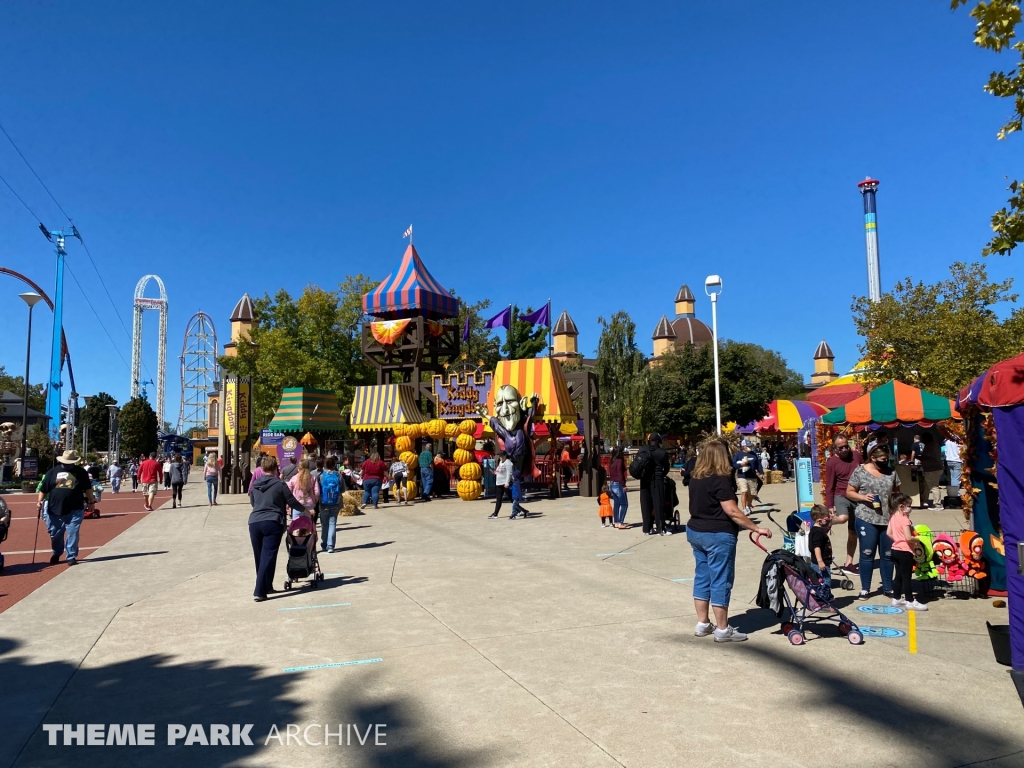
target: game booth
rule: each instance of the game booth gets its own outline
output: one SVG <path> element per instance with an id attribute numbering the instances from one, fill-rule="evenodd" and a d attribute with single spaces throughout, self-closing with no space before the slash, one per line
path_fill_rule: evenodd
<path id="1" fill-rule="evenodd" d="M 828 408 L 817 403 L 804 401 L 782 400 L 773 400 L 768 406 L 768 415 L 758 421 L 752 422 L 735 430 L 741 434 L 757 434 L 763 438 L 777 437 L 786 442 L 793 440 L 800 446 L 810 424 L 815 424 L 820 417 L 829 412 Z M 777 469 L 765 474 L 765 483 L 782 482 L 783 473 Z M 821 481 L 816 465 L 812 463 L 812 482 Z"/>
<path id="2" fill-rule="evenodd" d="M 966 433 L 963 480 L 965 508 L 976 536 L 972 546 L 980 547 L 990 575 L 992 590 L 1005 590 L 1008 596 L 1009 628 L 988 626 L 998 661 L 1011 665 L 1014 682 L 1024 703 L 1024 577 L 1021 564 L 1024 560 L 1024 465 L 1024 354 L 996 364 L 960 392 L 956 403 L 963 414 Z"/>
<path id="3" fill-rule="evenodd" d="M 298 387 L 283 389 L 280 404 L 267 428 L 261 431 L 259 441 L 254 447 L 260 454 L 276 456 L 280 465 L 284 466 L 292 457 L 301 458 L 304 451 L 314 453 L 317 446 L 334 437 L 344 433 L 346 425 L 338 406 L 336 393 L 331 390 Z"/>

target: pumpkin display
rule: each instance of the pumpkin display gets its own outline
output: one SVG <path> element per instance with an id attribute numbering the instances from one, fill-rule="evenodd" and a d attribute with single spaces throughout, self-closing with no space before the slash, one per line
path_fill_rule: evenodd
<path id="1" fill-rule="evenodd" d="M 411 480 L 406 482 L 406 488 L 409 499 L 415 499 L 418 495 L 418 486 L 416 482 Z"/>
<path id="2" fill-rule="evenodd" d="M 400 436 L 395 439 L 395 450 L 400 454 L 411 451 L 413 446 L 413 439 L 407 436 Z"/>
<path id="3" fill-rule="evenodd" d="M 453 422 L 446 425 L 445 436 L 448 438 L 452 438 L 456 437 L 459 433 L 459 425 Z"/>
<path id="4" fill-rule="evenodd" d="M 408 435 L 408 425 L 404 424 L 397 424 L 393 426 L 393 433 L 396 438 Z"/>
<path id="5" fill-rule="evenodd" d="M 477 424 L 476 422 L 470 419 L 466 419 L 459 423 L 459 431 L 463 434 L 474 434 L 476 430 Z"/>
<path id="6" fill-rule="evenodd" d="M 482 475 L 482 468 L 480 464 L 475 462 L 462 464 L 459 470 L 459 475 L 462 480 L 480 480 Z"/>
<path id="7" fill-rule="evenodd" d="M 441 419 L 434 419 L 427 423 L 427 432 L 433 439 L 440 439 L 445 437 L 447 423 Z"/>
<path id="8" fill-rule="evenodd" d="M 457 492 L 460 498 L 464 500 L 476 500 L 481 496 L 483 489 L 482 483 L 476 480 L 460 480 L 457 485 Z"/>
<path id="9" fill-rule="evenodd" d="M 457 448 L 454 453 L 454 463 L 459 466 L 475 461 L 475 455 L 472 451 L 459 448 Z"/>
<path id="10" fill-rule="evenodd" d="M 405 435 L 409 437 L 413 440 L 419 439 L 422 435 L 422 430 L 420 424 L 407 424 Z"/>
<path id="11" fill-rule="evenodd" d="M 456 439 L 456 447 L 469 451 L 473 450 L 476 442 L 474 436 L 469 434 L 460 434 Z"/>
<path id="12" fill-rule="evenodd" d="M 418 458 L 416 454 L 410 450 L 401 453 L 399 457 L 401 461 L 405 463 L 410 468 L 416 464 Z"/>

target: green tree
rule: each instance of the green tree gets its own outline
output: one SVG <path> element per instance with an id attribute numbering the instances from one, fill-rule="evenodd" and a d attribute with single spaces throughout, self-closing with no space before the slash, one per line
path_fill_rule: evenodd
<path id="1" fill-rule="evenodd" d="M 601 425 L 603 434 L 614 443 L 622 432 L 628 437 L 642 432 L 643 395 L 649 369 L 646 359 L 636 344 L 635 336 L 636 326 L 626 311 L 618 311 L 607 320 L 601 316 L 597 319 L 603 330 L 599 338 L 595 370 L 597 374 L 600 395 Z"/>
<path id="2" fill-rule="evenodd" d="M 460 299 L 460 307 L 457 322 L 458 333 L 461 339 L 467 315 L 470 317 L 470 337 L 468 343 L 462 340 L 461 348 L 466 357 L 467 362 L 474 365 L 482 361 L 482 370 L 494 370 L 495 365 L 501 358 L 500 342 L 484 324 L 487 314 L 486 310 L 491 306 L 491 301 L 487 298 L 470 305 L 465 299 Z M 454 290 L 448 289 L 451 294 L 459 298 Z"/>
<path id="3" fill-rule="evenodd" d="M 88 425 L 89 448 L 93 451 L 106 451 L 109 447 L 109 412 L 106 406 L 110 404 L 115 406 L 117 402 L 109 393 L 101 392 L 90 399 L 89 403 L 81 410 L 80 417 L 81 425 Z M 80 426 L 76 435 L 80 448 L 82 445 L 83 431 Z"/>
<path id="4" fill-rule="evenodd" d="M 992 72 L 983 90 L 998 98 L 1012 99 L 1013 111 L 996 136 L 999 140 L 1005 139 L 1009 134 L 1021 131 L 1024 120 L 1024 41 L 1016 40 L 1015 31 L 1021 20 L 1021 3 L 1014 0 L 978 0 L 970 12 L 977 23 L 974 41 L 977 46 L 998 53 L 1012 50 L 1013 65 L 1009 70 Z M 1024 182 L 1012 180 L 1008 188 L 1011 194 L 1006 206 L 993 215 L 991 221 L 994 237 L 982 250 L 984 255 L 996 254 L 1007 255 L 1024 240 Z M 951 0 L 952 9 L 968 4 L 969 0 Z"/>
<path id="5" fill-rule="evenodd" d="M 354 387 L 376 382 L 375 370 L 361 353 L 362 313 L 362 296 L 377 284 L 361 275 L 347 277 L 335 292 L 308 284 L 297 301 L 283 288 L 272 297 L 267 295 L 254 301 L 256 321 L 249 335 L 238 344 L 236 357 L 222 357 L 220 363 L 227 372 L 253 378 L 253 430 L 270 421 L 280 401 L 281 390 L 287 387 L 309 387 L 335 391 L 342 413 L 347 412 L 354 396 Z"/>
<path id="6" fill-rule="evenodd" d="M 512 305 L 512 312 L 511 327 L 508 332 L 506 340 L 501 347 L 502 354 L 510 360 L 534 358 L 547 348 L 547 338 L 548 328 L 544 326 L 534 326 L 518 319 L 521 314 L 528 314 L 534 311 L 532 307 L 527 307 L 523 313 L 517 305 Z"/>
<path id="7" fill-rule="evenodd" d="M 715 430 L 715 413 L 713 350 L 709 342 L 697 348 L 690 344 L 660 357 L 651 372 L 644 402 L 645 417 L 655 430 L 695 441 L 701 433 Z M 722 422 L 734 421 L 741 425 L 767 416 L 767 404 L 783 394 L 787 379 L 785 372 L 763 348 L 747 343 L 726 341 L 720 345 L 719 362 Z"/>
<path id="8" fill-rule="evenodd" d="M 141 396 L 130 399 L 121 409 L 119 417 L 119 426 L 121 434 L 121 442 L 120 451 L 122 457 L 135 457 L 155 451 L 158 447 L 158 421 L 157 416 L 147 400 Z"/>
<path id="9" fill-rule="evenodd" d="M 24 377 L 9 375 L 4 367 L 0 364 L 0 392 L 9 391 L 21 398 L 24 393 Z M 28 402 L 29 408 L 41 412 L 45 411 L 45 387 L 41 384 L 30 384 L 29 389 Z"/>
<path id="10" fill-rule="evenodd" d="M 26 445 L 29 450 L 29 454 L 38 457 L 40 474 L 44 473 L 53 466 L 55 458 L 54 445 L 48 433 L 36 425 L 31 425 L 26 435 Z"/>
<path id="11" fill-rule="evenodd" d="M 951 398 L 994 362 L 1019 353 L 1024 346 L 1024 310 L 1015 307 L 1005 320 L 1000 320 L 995 307 L 1015 304 L 1018 295 L 1011 293 L 1013 279 L 992 283 L 983 264 L 956 262 L 950 268 L 950 278 L 933 284 L 915 283 L 909 278 L 900 281 L 876 303 L 863 296 L 855 299 L 853 307 L 855 325 L 864 342 L 860 348 L 868 363 L 863 378 L 869 387 L 895 379 Z"/>

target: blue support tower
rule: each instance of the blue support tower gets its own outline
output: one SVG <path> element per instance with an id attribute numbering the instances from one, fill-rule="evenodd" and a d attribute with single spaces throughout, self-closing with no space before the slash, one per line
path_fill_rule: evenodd
<path id="1" fill-rule="evenodd" d="M 49 428 L 52 437 L 56 438 L 59 434 L 61 418 L 62 360 L 63 281 L 66 252 L 64 245 L 66 236 L 72 236 L 81 239 L 77 229 L 72 225 L 71 230 L 48 230 L 40 223 L 40 228 L 46 238 L 56 245 L 57 262 L 55 283 L 50 375 L 48 385 L 46 407 L 46 413 L 49 418 Z"/>

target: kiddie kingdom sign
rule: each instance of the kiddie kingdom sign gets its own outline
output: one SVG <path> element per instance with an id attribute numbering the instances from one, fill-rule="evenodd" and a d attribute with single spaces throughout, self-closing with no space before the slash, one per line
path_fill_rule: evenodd
<path id="1" fill-rule="evenodd" d="M 456 420 L 477 416 L 477 408 L 482 404 L 486 404 L 492 381 L 492 373 L 471 373 L 467 374 L 448 374 L 446 384 L 440 375 L 433 376 L 432 389 L 437 401 L 437 415 L 439 419 Z"/>

